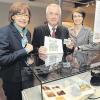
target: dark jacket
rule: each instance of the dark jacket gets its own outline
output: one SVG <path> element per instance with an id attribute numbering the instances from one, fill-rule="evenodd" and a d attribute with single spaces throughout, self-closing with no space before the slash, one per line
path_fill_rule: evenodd
<path id="1" fill-rule="evenodd" d="M 39 47 L 44 45 L 44 37 L 47 36 L 51 36 L 50 33 L 50 31 L 48 25 L 44 25 L 42 26 L 36 27 L 34 30 L 32 43 L 34 48 L 34 52 L 38 52 L 37 51 Z M 56 33 L 55 32 L 55 37 L 59 39 L 62 39 L 62 41 L 67 38 L 69 37 L 69 33 L 67 28 L 63 26 L 57 26 Z"/>
<path id="2" fill-rule="evenodd" d="M 23 67 L 27 66 L 25 62 L 27 54 L 27 53 L 24 48 L 23 48 L 21 44 L 21 40 L 22 38 L 20 34 L 13 24 L 9 24 L 9 25 L 4 27 L 0 29 L 0 65 L 1 67 L 0 72 L 0 76 L 3 80 L 8 81 L 15 81 L 13 82 L 21 81 L 22 79 L 21 75 L 21 71 L 23 68 Z M 30 42 L 31 38 L 31 35 L 29 31 L 27 34 L 28 41 Z"/>

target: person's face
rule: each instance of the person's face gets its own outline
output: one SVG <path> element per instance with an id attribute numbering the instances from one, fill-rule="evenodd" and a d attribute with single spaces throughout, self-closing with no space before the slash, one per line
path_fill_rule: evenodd
<path id="1" fill-rule="evenodd" d="M 56 7 L 50 7 L 46 15 L 46 16 L 48 23 L 52 26 L 56 26 L 58 24 L 61 14 L 60 16 L 60 12 L 58 8 Z"/>
<path id="2" fill-rule="evenodd" d="M 79 12 L 74 12 L 73 15 L 73 20 L 75 25 L 81 25 L 83 21 L 83 17 L 82 14 L 78 13 Z"/>
<path id="3" fill-rule="evenodd" d="M 21 12 L 16 14 L 17 15 L 12 16 L 12 18 L 17 25 L 22 28 L 24 28 L 28 25 L 29 19 L 29 14 L 27 9 L 25 13 L 22 9 Z"/>

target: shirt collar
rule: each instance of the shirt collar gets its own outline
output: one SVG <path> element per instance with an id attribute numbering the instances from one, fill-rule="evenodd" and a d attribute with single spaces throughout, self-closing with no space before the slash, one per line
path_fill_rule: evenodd
<path id="1" fill-rule="evenodd" d="M 52 29 L 53 28 L 57 29 L 57 25 L 54 27 L 52 27 L 49 23 L 48 26 L 50 30 L 51 33 Z"/>

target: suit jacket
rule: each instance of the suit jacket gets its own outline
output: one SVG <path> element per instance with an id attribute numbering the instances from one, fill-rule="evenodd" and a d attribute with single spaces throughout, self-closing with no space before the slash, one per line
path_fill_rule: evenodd
<path id="1" fill-rule="evenodd" d="M 50 31 L 48 25 L 44 25 L 42 26 L 36 27 L 34 30 L 32 43 L 34 48 L 34 52 L 38 52 L 37 51 L 39 47 L 44 45 L 44 37 L 47 36 L 51 36 L 50 33 Z M 62 42 L 65 38 L 66 39 L 69 37 L 69 33 L 67 28 L 63 26 L 57 26 L 56 32 L 55 33 L 55 37 L 59 39 L 62 39 Z"/>
<path id="2" fill-rule="evenodd" d="M 83 50 L 90 50 L 99 49 L 99 45 L 98 45 L 95 43 L 93 43 L 93 33 L 91 29 L 87 27 L 85 27 L 83 26 L 78 35 L 79 36 L 75 36 L 74 29 L 75 28 L 71 28 L 69 31 L 70 36 L 73 40 L 76 46 Z"/>
<path id="3" fill-rule="evenodd" d="M 13 24 L 12 23 L 0 29 L 0 65 L 1 67 L 0 72 L 0 76 L 3 80 L 8 81 L 21 81 L 22 77 L 21 76 L 21 69 L 23 69 L 23 67 L 27 66 L 25 62 L 27 54 L 27 53 L 23 47 L 22 48 L 21 40 L 22 38 L 20 34 Z M 31 35 L 29 31 L 27 34 L 28 41 L 30 42 L 31 38 Z"/>

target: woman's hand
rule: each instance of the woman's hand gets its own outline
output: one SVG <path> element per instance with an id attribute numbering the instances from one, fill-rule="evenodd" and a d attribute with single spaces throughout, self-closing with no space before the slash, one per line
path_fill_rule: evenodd
<path id="1" fill-rule="evenodd" d="M 29 54 L 31 51 L 33 51 L 33 46 L 31 44 L 27 43 L 25 48 Z"/>

